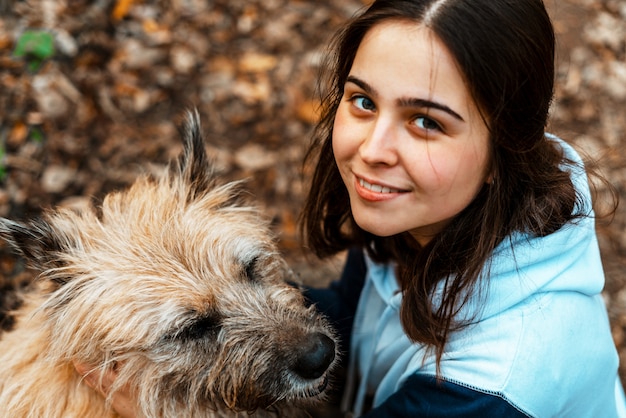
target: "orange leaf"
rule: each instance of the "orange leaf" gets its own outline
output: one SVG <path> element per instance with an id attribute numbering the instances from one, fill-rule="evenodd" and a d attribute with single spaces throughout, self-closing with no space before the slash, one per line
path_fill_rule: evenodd
<path id="1" fill-rule="evenodd" d="M 124 18 L 128 13 L 131 6 L 132 6 L 133 0 L 117 0 L 116 4 L 113 11 L 112 12 L 112 16 L 115 21 L 120 20 Z"/>

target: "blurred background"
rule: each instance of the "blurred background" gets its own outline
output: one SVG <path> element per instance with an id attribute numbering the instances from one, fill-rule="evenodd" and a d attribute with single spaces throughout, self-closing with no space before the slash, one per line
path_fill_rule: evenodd
<path id="1" fill-rule="evenodd" d="M 338 276 L 342 257 L 324 263 L 306 259 L 299 246 L 296 223 L 306 186 L 302 161 L 316 117 L 316 80 L 321 60 L 331 35 L 344 21 L 369 2 L 357 0 L 12 0 L 0 0 L 0 216 L 20 219 L 36 215 L 44 208 L 60 205 L 81 206 L 111 190 L 129 185 L 142 170 L 158 170 L 182 151 L 177 129 L 187 108 L 194 106 L 200 110 L 210 151 L 227 179 L 249 178 L 248 188 L 272 223 L 282 250 L 298 275 L 307 283 L 322 285 Z M 599 220 L 598 229 L 607 277 L 605 292 L 614 338 L 622 359 L 622 378 L 626 377 L 626 156 L 626 0 L 546 0 L 558 36 L 557 89 L 550 130 L 573 144 L 599 166 L 623 200 L 614 216 Z M 23 265 L 0 244 L 0 301 Z M 606 209 L 608 188 L 598 185 L 598 209 Z"/>

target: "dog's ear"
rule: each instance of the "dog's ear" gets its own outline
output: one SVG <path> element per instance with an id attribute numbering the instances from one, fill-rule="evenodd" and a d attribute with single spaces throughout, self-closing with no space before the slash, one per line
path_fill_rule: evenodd
<path id="1" fill-rule="evenodd" d="M 200 119 L 199 112 L 195 109 L 187 112 L 182 134 L 184 150 L 177 163 L 178 174 L 187 186 L 187 202 L 195 201 L 210 192 L 220 189 L 223 200 L 219 206 L 236 206 L 243 203 L 241 186 L 244 181 L 236 181 L 223 185 L 218 180 L 218 176 L 214 160 L 208 157 L 205 148 Z"/>
<path id="2" fill-rule="evenodd" d="M 183 134 L 182 132 L 184 151 L 178 162 L 179 172 L 185 183 L 189 185 L 189 192 L 188 201 L 192 201 L 196 197 L 204 194 L 215 186 L 215 180 L 216 176 L 213 162 L 208 157 L 204 145 L 204 139 L 202 133 L 200 118 L 197 110 L 190 110 L 187 112 Z"/>
<path id="3" fill-rule="evenodd" d="M 51 224 L 41 218 L 35 219 L 25 223 L 21 223 L 10 220 L 4 218 L 0 218 L 0 237 L 4 239 L 16 252 L 24 257 L 29 266 L 41 271 L 60 266 L 60 261 L 57 255 L 64 250 L 70 243 L 56 232 Z"/>

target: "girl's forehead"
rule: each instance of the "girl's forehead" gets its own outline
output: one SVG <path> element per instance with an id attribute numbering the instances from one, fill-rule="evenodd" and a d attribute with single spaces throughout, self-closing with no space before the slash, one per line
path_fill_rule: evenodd
<path id="1" fill-rule="evenodd" d="M 366 41 L 369 38 L 376 37 L 387 34 L 396 34 L 402 37 L 408 37 L 423 36 L 431 37 L 438 41 L 438 37 L 432 29 L 419 22 L 410 21 L 405 19 L 387 19 L 376 23 L 369 28 L 363 37 L 362 43 Z"/>
<path id="2" fill-rule="evenodd" d="M 445 45 L 433 31 L 424 25 L 404 20 L 389 20 L 376 24 L 364 36 L 359 46 L 349 75 L 364 80 L 378 91 L 396 99 L 404 97 L 434 98 L 450 107 L 467 116 L 474 104 L 462 73 L 454 57 Z"/>
<path id="3" fill-rule="evenodd" d="M 381 22 L 375 25 L 366 32 L 358 48 L 355 60 L 366 51 L 370 57 L 376 56 L 382 58 L 387 56 L 387 60 L 381 64 L 392 65 L 397 62 L 405 61 L 413 64 L 414 67 L 433 66 L 441 66 L 445 70 L 452 69 L 461 75 L 455 59 L 438 35 L 429 28 L 419 23 L 395 19 Z"/>

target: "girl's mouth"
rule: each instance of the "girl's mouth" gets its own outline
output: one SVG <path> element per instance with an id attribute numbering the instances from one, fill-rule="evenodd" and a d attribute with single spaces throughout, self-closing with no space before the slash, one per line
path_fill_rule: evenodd
<path id="1" fill-rule="evenodd" d="M 355 176 L 355 190 L 360 198 L 366 201 L 375 202 L 382 201 L 394 198 L 407 191 L 378 184 L 371 183 L 358 176 Z"/>
<path id="2" fill-rule="evenodd" d="M 376 193 L 399 193 L 402 191 L 401 190 L 375 184 L 372 184 L 368 182 L 361 178 L 357 178 L 359 185 L 364 188 Z"/>

